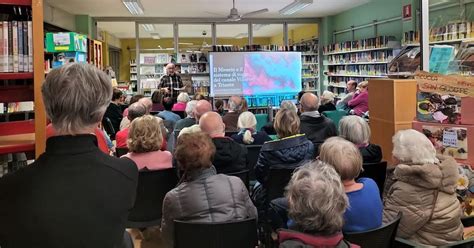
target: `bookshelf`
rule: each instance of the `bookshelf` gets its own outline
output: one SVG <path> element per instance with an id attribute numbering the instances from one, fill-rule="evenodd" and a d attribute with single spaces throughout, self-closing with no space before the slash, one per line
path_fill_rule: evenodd
<path id="1" fill-rule="evenodd" d="M 302 78 L 302 90 L 318 94 L 320 87 L 319 59 L 319 44 L 318 39 L 315 38 L 313 39 L 297 42 L 292 45 L 293 50 L 301 52 L 302 66 L 302 70 L 301 74 Z"/>
<path id="2" fill-rule="evenodd" d="M 452 44 L 464 42 L 470 42 L 474 41 L 474 21 L 455 21 L 446 25 L 432 28 L 430 30 L 429 42 L 433 45 L 440 44 Z M 419 46 L 419 31 L 410 31 L 405 33 L 402 41 L 403 46 Z"/>
<path id="3" fill-rule="evenodd" d="M 92 64 L 101 70 L 103 70 L 104 69 L 103 64 L 103 43 L 100 41 L 96 40 L 88 39 L 88 46 L 87 63 Z"/>
<path id="4" fill-rule="evenodd" d="M 342 42 L 328 45 L 323 48 L 325 58 L 324 65 L 328 69 L 325 73 L 328 79 L 324 82 L 328 90 L 332 92 L 338 97 L 343 97 L 347 82 L 351 80 L 359 82 L 370 79 L 387 77 L 387 67 L 389 63 L 393 58 L 393 49 L 399 47 L 400 43 L 395 41 L 394 37 L 388 36 L 377 37 L 359 40 Z"/>
<path id="5" fill-rule="evenodd" d="M 30 45 L 28 50 L 31 56 L 31 67 L 32 71 L 28 72 L 8 73 L 4 72 L 0 73 L 0 103 L 3 107 L 0 119 L 0 155 L 5 154 L 21 152 L 26 152 L 30 153 L 35 151 L 37 156 L 43 152 L 45 148 L 45 136 L 46 118 L 41 95 L 41 85 L 44 79 L 44 63 L 43 59 L 44 55 L 43 22 L 43 0 L 0 0 L 0 6 L 12 6 L 16 11 L 2 13 L 9 20 L 13 20 L 32 23 L 27 26 L 34 35 L 22 36 L 23 42 L 26 38 L 31 37 L 31 41 L 24 43 Z M 28 105 L 34 105 L 34 113 L 33 115 L 32 110 L 23 111 L 8 112 L 9 105 L 18 103 L 19 102 L 28 102 Z M 29 119 L 32 115 L 35 119 Z M 24 118 L 20 117 L 24 114 Z"/>

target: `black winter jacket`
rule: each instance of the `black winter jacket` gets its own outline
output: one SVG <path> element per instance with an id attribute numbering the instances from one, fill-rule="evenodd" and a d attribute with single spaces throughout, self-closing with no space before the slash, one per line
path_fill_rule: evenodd
<path id="1" fill-rule="evenodd" d="M 316 113 L 308 113 L 310 114 L 303 113 L 300 117 L 301 124 L 300 125 L 300 133 L 305 134 L 310 141 L 316 146 L 316 155 L 320 154 L 319 153 L 319 145 L 323 143 L 326 139 L 333 136 L 337 136 L 337 130 L 333 121 L 323 116 Z M 311 116 L 311 114 L 312 114 L 318 117 Z"/>
<path id="2" fill-rule="evenodd" d="M 216 152 L 214 156 L 213 163 L 218 173 L 223 173 L 236 172 L 245 169 L 247 166 L 247 149 L 243 144 L 239 144 L 229 137 L 218 137 L 212 139 L 214 144 L 216 148 Z"/>
<path id="3" fill-rule="evenodd" d="M 264 185 L 268 182 L 268 177 L 270 168 L 296 168 L 308 161 L 314 159 L 314 147 L 311 141 L 308 140 L 304 134 L 301 134 L 289 137 L 278 140 L 266 142 L 262 147 L 259 156 L 255 169 L 255 173 L 257 181 Z"/>

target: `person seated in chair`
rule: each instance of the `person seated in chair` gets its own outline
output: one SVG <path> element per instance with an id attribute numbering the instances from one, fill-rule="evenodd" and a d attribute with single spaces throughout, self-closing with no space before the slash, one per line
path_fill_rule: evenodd
<path id="1" fill-rule="evenodd" d="M 336 107 L 338 110 L 342 110 L 348 112 L 350 109 L 348 105 L 348 103 L 353 97 L 357 87 L 357 82 L 353 80 L 349 80 L 346 84 L 346 95 L 337 103 Z"/>
<path id="2" fill-rule="evenodd" d="M 188 94 L 184 92 L 182 92 L 178 95 L 177 99 L 177 103 L 174 104 L 172 108 L 172 111 L 185 111 L 187 103 L 190 101 L 190 98 Z"/>
<path id="3" fill-rule="evenodd" d="M 354 94 L 353 98 L 349 101 L 348 102 L 348 106 L 352 109 L 348 112 L 351 114 L 360 116 L 364 116 L 367 111 L 369 111 L 368 103 L 369 101 L 368 85 L 368 81 L 364 81 L 360 83 L 359 83 L 357 87 L 357 91 Z"/>
<path id="4" fill-rule="evenodd" d="M 133 120 L 128 133 L 127 145 L 130 152 L 123 156 L 129 158 L 135 162 L 139 170 L 145 169 L 152 170 L 158 170 L 170 168 L 172 167 L 172 154 L 168 151 L 161 151 L 160 148 L 163 140 L 163 136 L 161 132 L 160 120 L 150 115 L 144 115 Z"/>
<path id="5" fill-rule="evenodd" d="M 300 103 L 300 107 L 301 113 L 300 118 L 301 124 L 300 133 L 305 134 L 310 141 L 315 145 L 316 154 L 318 154 L 319 149 L 319 145 L 323 143 L 326 139 L 333 136 L 337 136 L 337 130 L 333 121 L 323 116 L 318 112 L 319 104 L 318 98 L 315 94 L 311 93 L 305 93 L 301 98 Z"/>
<path id="6" fill-rule="evenodd" d="M 121 105 L 123 102 L 122 98 L 123 92 L 118 89 L 114 88 L 111 100 L 107 108 L 102 121 L 103 125 L 108 128 L 107 124 L 105 120 L 107 118 L 109 119 L 112 126 L 114 132 L 112 134 L 111 130 L 107 130 L 113 139 L 115 139 L 115 135 L 120 129 L 120 124 L 122 120 L 123 116 Z"/>
<path id="7" fill-rule="evenodd" d="M 181 119 L 181 117 L 171 111 L 173 106 L 173 101 L 171 97 L 167 97 L 163 99 L 163 103 L 165 110 L 164 110 L 157 114 L 157 116 L 161 118 L 165 121 L 168 121 L 172 123 L 174 129 L 174 127 L 175 123 Z"/>
<path id="8" fill-rule="evenodd" d="M 225 173 L 241 171 L 245 169 L 247 165 L 247 148 L 243 145 L 236 142 L 229 137 L 225 137 L 225 125 L 222 120 L 222 117 L 218 113 L 210 111 L 206 113 L 200 118 L 199 123 L 200 129 L 211 137 L 216 149 L 216 151 L 213 159 L 213 163 L 218 173 Z"/>
<path id="9" fill-rule="evenodd" d="M 175 126 L 174 131 L 179 131 L 183 129 L 184 128 L 189 127 L 195 124 L 196 124 L 195 111 L 196 106 L 198 101 L 194 100 L 192 100 L 187 103 L 185 110 L 187 117 L 180 120 L 176 122 Z"/>
<path id="10" fill-rule="evenodd" d="M 163 203 L 163 212 L 161 228 L 161 232 L 165 247 L 173 247 L 174 229 L 174 220 L 182 220 L 196 222 L 212 222 L 214 223 L 248 219 L 257 217 L 256 209 L 249 197 L 248 191 L 240 178 L 216 173 L 216 169 L 212 164 L 212 158 L 215 152 L 215 148 L 211 140 L 207 134 L 200 132 L 195 133 L 185 133 L 180 136 L 175 152 L 175 156 L 179 170 L 183 171 L 181 182 L 177 187 L 166 194 Z"/>
<path id="11" fill-rule="evenodd" d="M 229 98 L 228 102 L 229 106 L 229 110 L 223 117 L 223 121 L 226 126 L 226 130 L 224 131 L 231 132 L 236 132 L 240 130 L 237 126 L 238 118 L 241 112 L 242 106 L 242 98 L 238 96 L 233 96 Z"/>
<path id="12" fill-rule="evenodd" d="M 232 135 L 231 138 L 237 142 L 241 144 L 252 145 L 262 145 L 266 142 L 272 139 L 263 131 L 256 131 L 257 121 L 255 115 L 252 113 L 247 111 L 240 114 L 238 121 L 238 126 L 240 129 L 239 133 Z"/>
<path id="13" fill-rule="evenodd" d="M 286 194 L 289 204 L 289 215 L 294 224 L 291 226 L 291 230 L 280 229 L 278 233 L 279 248 L 320 247 L 337 247 L 343 248 L 356 247 L 345 241 L 341 231 L 344 224 L 344 213 L 349 206 L 349 203 L 339 176 L 335 170 L 329 165 L 319 161 L 315 161 L 300 167 L 293 175 L 288 185 Z"/>
<path id="14" fill-rule="evenodd" d="M 144 105 L 138 102 L 134 102 L 136 103 L 131 104 L 128 109 L 128 113 L 126 118 L 131 122 L 136 118 L 140 117 L 146 114 L 146 109 Z M 129 128 L 130 124 L 127 127 L 120 131 L 116 133 L 116 147 L 119 148 L 126 148 L 127 146 L 127 139 L 129 132 Z"/>
<path id="15" fill-rule="evenodd" d="M 321 96 L 320 102 L 321 101 L 319 108 L 318 107 L 318 112 L 322 114 L 323 112 L 328 111 L 332 111 L 336 110 L 336 106 L 334 104 L 334 100 L 335 96 L 332 92 L 325 90 Z"/>
<path id="16" fill-rule="evenodd" d="M 333 166 L 340 176 L 346 193 L 348 197 L 350 206 L 344 214 L 344 221 L 343 232 L 357 232 L 366 231 L 380 227 L 382 223 L 382 214 L 383 208 L 378 187 L 374 180 L 367 178 L 362 178 L 356 179 L 362 170 L 362 157 L 357 147 L 352 143 L 340 137 L 331 137 L 324 142 L 321 146 L 319 159 L 324 162 Z"/>
<path id="17" fill-rule="evenodd" d="M 375 144 L 370 143 L 371 132 L 367 121 L 358 116 L 352 115 L 343 117 L 339 123 L 339 136 L 355 144 L 359 149 L 362 155 L 364 164 L 373 163 L 380 163 L 382 160 L 382 152 L 381 147 Z"/>

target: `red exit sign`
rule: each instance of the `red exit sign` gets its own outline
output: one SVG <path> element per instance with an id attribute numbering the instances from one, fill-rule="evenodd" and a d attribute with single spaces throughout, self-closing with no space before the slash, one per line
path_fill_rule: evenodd
<path id="1" fill-rule="evenodd" d="M 412 16 L 412 11 L 411 4 L 407 4 L 409 5 L 404 5 L 403 7 L 403 11 L 402 15 L 404 20 L 410 19 Z"/>

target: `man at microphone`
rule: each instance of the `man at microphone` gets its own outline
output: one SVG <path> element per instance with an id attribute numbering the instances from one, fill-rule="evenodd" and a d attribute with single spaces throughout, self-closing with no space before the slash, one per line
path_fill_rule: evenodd
<path id="1" fill-rule="evenodd" d="M 184 89 L 181 77 L 175 72 L 175 65 L 169 62 L 166 66 L 166 74 L 160 79 L 160 83 L 159 86 L 160 90 L 164 95 L 166 97 L 171 97 L 173 100 L 173 102 L 176 102 L 177 96 L 179 95 L 180 91 Z"/>

